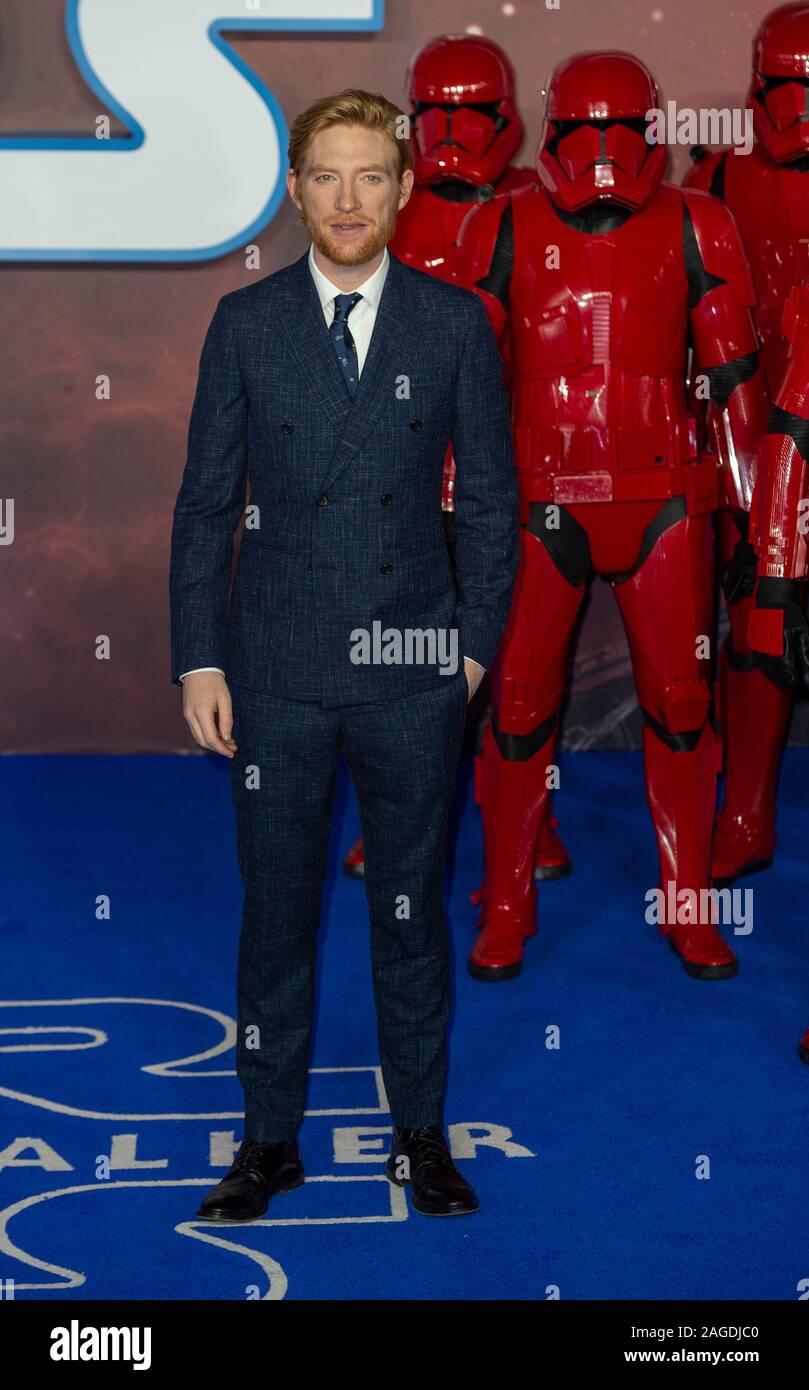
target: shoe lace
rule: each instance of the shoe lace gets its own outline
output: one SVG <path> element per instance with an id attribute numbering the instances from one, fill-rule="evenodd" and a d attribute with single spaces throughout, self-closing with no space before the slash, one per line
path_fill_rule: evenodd
<path id="1" fill-rule="evenodd" d="M 442 1135 L 434 1130 L 427 1128 L 423 1129 L 415 1129 L 407 1146 L 412 1149 L 421 1161 L 440 1166 L 451 1166 L 451 1159 Z"/>
<path id="2" fill-rule="evenodd" d="M 245 1140 L 240 1147 L 233 1164 L 234 1169 L 250 1166 L 254 1158 L 264 1145 L 259 1140 Z"/>

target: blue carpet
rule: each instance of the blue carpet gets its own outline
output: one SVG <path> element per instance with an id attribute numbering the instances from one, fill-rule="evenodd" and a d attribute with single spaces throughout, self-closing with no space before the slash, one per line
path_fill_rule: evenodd
<path id="1" fill-rule="evenodd" d="M 193 1221 L 199 1198 L 225 1171 L 240 1133 L 241 1092 L 233 1070 L 232 1028 L 240 896 L 226 767 L 214 759 L 158 757 L 15 757 L 0 762 L 0 818 L 5 856 L 0 924 L 4 981 L 0 1039 L 0 1279 L 14 1279 L 17 1298 L 545 1299 L 795 1299 L 807 1275 L 805 1155 L 809 1072 L 797 1059 L 796 1041 L 809 1020 L 805 787 L 809 776 L 809 750 L 793 750 L 784 761 L 777 868 L 740 884 L 753 890 L 754 930 L 734 939 L 742 970 L 731 982 L 691 981 L 644 915 L 644 893 L 657 881 L 655 848 L 643 798 L 640 756 L 629 752 L 567 756 L 556 806 L 576 874 L 541 890 L 540 927 L 519 980 L 494 986 L 473 981 L 464 969 L 476 915 L 468 900 L 480 875 L 481 833 L 467 761 L 461 767 L 448 870 L 456 986 L 446 1115 L 459 1165 L 479 1190 L 483 1211 L 470 1219 L 436 1221 L 414 1215 L 381 1175 L 390 1119 L 380 1107 L 363 889 L 339 872 L 341 855 L 359 831 L 353 793 L 344 777 L 339 785 L 323 928 L 310 1110 L 300 1135 L 308 1177 L 304 1188 L 275 1199 L 261 1225 L 214 1227 Z M 106 894 L 110 916 L 96 915 Z"/>

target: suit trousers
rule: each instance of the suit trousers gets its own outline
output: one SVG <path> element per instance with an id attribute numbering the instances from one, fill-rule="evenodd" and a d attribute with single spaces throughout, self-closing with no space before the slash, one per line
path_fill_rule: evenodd
<path id="1" fill-rule="evenodd" d="M 450 1003 L 448 934 L 442 899 L 446 830 L 463 737 L 468 691 L 462 663 L 455 675 L 438 677 L 434 687 L 392 700 L 323 709 L 316 703 L 276 698 L 245 687 L 231 686 L 237 752 L 230 764 L 239 866 L 244 890 L 237 982 L 237 1073 L 245 1095 L 245 1135 L 270 1143 L 291 1139 L 304 1115 L 310 1061 L 317 936 L 338 760 L 342 754 L 356 790 L 365 848 L 365 884 L 370 920 L 370 946 L 381 1070 L 394 1125 L 418 1127 L 440 1123 L 446 1075 L 446 1032 Z"/>

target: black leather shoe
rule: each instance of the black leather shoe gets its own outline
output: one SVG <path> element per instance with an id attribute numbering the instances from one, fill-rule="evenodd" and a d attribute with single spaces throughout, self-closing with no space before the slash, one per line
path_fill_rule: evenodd
<path id="1" fill-rule="evenodd" d="M 268 1143 L 247 1138 L 242 1143 L 231 1168 L 225 1176 L 205 1197 L 197 1213 L 197 1218 L 213 1221 L 230 1222 L 250 1221 L 261 1217 L 267 1210 L 270 1199 L 275 1193 L 293 1190 L 304 1182 L 304 1172 L 296 1139 L 278 1143 Z"/>
<path id="2" fill-rule="evenodd" d="M 470 1214 L 480 1210 L 475 1191 L 454 1166 L 439 1126 L 422 1128 L 395 1128 L 391 1152 L 386 1165 L 386 1172 L 390 1181 L 399 1187 L 410 1182 L 414 1209 L 423 1214 L 441 1216 Z"/>

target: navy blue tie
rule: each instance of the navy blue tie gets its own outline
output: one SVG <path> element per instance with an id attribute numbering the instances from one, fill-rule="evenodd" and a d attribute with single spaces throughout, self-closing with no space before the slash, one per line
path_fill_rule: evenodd
<path id="1" fill-rule="evenodd" d="M 330 334 L 341 370 L 351 397 L 355 397 L 358 385 L 359 373 L 356 347 L 347 322 L 348 316 L 357 303 L 363 296 L 355 292 L 338 294 L 334 300 L 334 317 L 329 329 Z"/>

